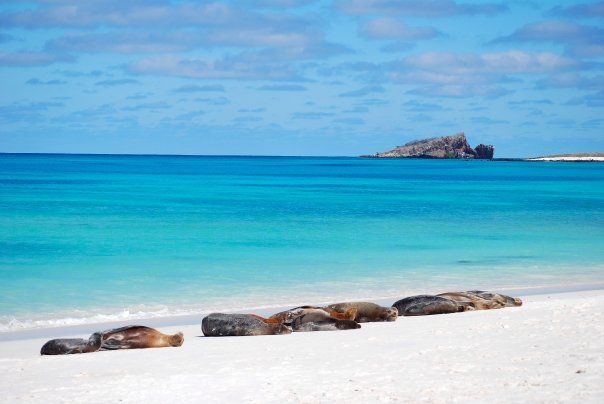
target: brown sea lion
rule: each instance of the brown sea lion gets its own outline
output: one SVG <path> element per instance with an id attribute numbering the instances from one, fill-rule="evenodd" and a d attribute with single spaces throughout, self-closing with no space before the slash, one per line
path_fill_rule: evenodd
<path id="1" fill-rule="evenodd" d="M 468 306 L 461 305 L 454 301 L 443 297 L 428 295 L 419 295 L 400 299 L 392 305 L 398 310 L 399 316 L 414 316 L 440 314 L 445 314 L 466 311 Z"/>
<path id="2" fill-rule="evenodd" d="M 361 328 L 360 324 L 352 320 L 342 320 L 332 317 L 328 313 L 319 311 L 313 311 L 294 318 L 292 325 L 293 331 L 297 332 L 320 331 L 331 331 L 355 329 Z"/>
<path id="3" fill-rule="evenodd" d="M 485 299 L 479 295 L 467 292 L 448 292 L 446 293 L 438 294 L 437 296 L 443 297 L 457 302 L 458 304 L 468 306 L 476 310 L 480 310 L 499 309 L 506 306 L 498 301 Z"/>
<path id="4" fill-rule="evenodd" d="M 292 330 L 284 324 L 278 323 L 268 323 L 251 314 L 233 314 L 213 313 L 203 318 L 201 326 L 204 336 L 246 336 L 290 334 Z"/>
<path id="5" fill-rule="evenodd" d="M 354 320 L 359 323 L 370 322 L 395 321 L 398 316 L 398 310 L 394 307 L 385 307 L 369 302 L 344 302 L 342 303 L 332 304 L 326 307 L 326 309 L 332 309 L 338 312 L 345 312 L 348 310 L 355 309 L 356 313 Z"/>
<path id="6" fill-rule="evenodd" d="M 272 323 L 281 323 L 290 326 L 294 319 L 303 315 L 315 312 L 318 312 L 340 320 L 354 320 L 356 315 L 356 308 L 350 308 L 346 310 L 338 311 L 328 307 L 302 306 L 274 314 L 265 321 Z"/>
<path id="7" fill-rule="evenodd" d="M 101 348 L 102 338 L 102 333 L 96 332 L 90 336 L 88 340 L 79 338 L 75 339 L 56 339 L 50 340 L 43 345 L 40 352 L 41 355 L 54 355 L 73 354 L 93 352 L 97 351 Z"/>
<path id="8" fill-rule="evenodd" d="M 108 330 L 102 332 L 102 341 L 101 350 L 132 349 L 152 348 L 167 347 L 178 347 L 182 345 L 184 341 L 182 331 L 172 335 L 164 334 L 157 330 L 149 327 L 136 325 L 127 326 Z"/>
<path id="9" fill-rule="evenodd" d="M 501 294 L 485 291 L 480 291 L 476 290 L 474 291 L 468 291 L 467 293 L 475 294 L 485 299 L 490 300 L 496 301 L 502 304 L 507 307 L 521 306 L 523 303 L 521 299 Z"/>

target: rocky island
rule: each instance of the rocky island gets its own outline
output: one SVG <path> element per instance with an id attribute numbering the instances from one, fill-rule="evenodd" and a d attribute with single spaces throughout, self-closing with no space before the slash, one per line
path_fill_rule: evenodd
<path id="1" fill-rule="evenodd" d="M 371 155 L 365 155 L 360 157 L 371 158 L 422 158 L 445 159 L 492 159 L 494 154 L 494 147 L 490 145 L 479 144 L 476 148 L 472 148 L 468 143 L 464 133 L 463 132 L 450 136 L 440 137 L 413 141 L 397 147 L 391 150 Z"/>

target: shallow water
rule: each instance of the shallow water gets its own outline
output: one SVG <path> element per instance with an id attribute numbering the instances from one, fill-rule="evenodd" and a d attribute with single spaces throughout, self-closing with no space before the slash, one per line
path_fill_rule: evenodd
<path id="1" fill-rule="evenodd" d="M 350 299 L 391 297 L 452 289 L 495 288 L 528 288 L 604 282 L 604 164 L 441 160 L 388 160 L 341 158 L 34 155 L 0 155 L 0 331 L 26 328 L 257 307 L 272 307 Z"/>

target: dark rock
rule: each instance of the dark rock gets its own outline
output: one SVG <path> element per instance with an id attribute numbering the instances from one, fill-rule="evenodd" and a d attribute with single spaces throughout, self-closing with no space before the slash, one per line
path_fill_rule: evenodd
<path id="1" fill-rule="evenodd" d="M 475 158 L 480 159 L 492 159 L 494 154 L 494 146 L 490 145 L 479 144 L 475 149 L 476 154 Z"/>

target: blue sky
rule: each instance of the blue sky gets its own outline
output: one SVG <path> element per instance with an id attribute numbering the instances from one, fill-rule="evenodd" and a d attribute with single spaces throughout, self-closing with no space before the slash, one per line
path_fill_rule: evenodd
<path id="1" fill-rule="evenodd" d="M 471 144 L 486 143 L 495 145 L 497 157 L 521 157 L 561 152 L 604 151 L 604 2 L 540 1 L 365 0 L 331 1 L 291 0 L 176 1 L 160 0 L 43 0 L 21 1 L 3 0 L 0 4 L 0 152 L 24 152 L 205 154 L 356 155 L 382 151 L 415 139 L 465 132 Z"/>

